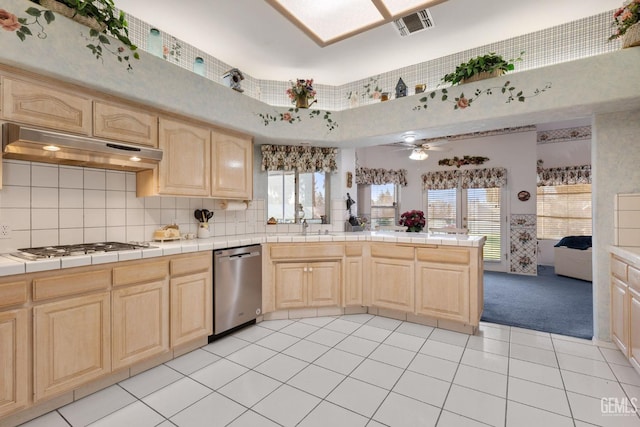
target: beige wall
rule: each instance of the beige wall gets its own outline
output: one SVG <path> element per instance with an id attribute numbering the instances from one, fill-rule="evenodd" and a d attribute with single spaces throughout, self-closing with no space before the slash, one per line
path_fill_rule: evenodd
<path id="1" fill-rule="evenodd" d="M 592 149 L 593 184 L 593 248 L 593 257 L 594 329 L 595 338 L 608 341 L 610 336 L 609 277 L 609 257 L 608 246 L 615 244 L 615 196 L 620 193 L 635 193 L 640 192 L 640 150 L 638 144 L 638 135 L 640 135 L 640 110 L 594 115 L 592 129 L 593 134 Z"/>

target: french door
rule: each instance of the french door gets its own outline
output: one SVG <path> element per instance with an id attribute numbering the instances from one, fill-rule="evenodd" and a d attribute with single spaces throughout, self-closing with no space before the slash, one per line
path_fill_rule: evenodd
<path id="1" fill-rule="evenodd" d="M 506 271 L 506 261 L 505 238 L 506 221 L 502 221 L 506 216 L 503 212 L 503 197 L 501 188 L 454 189 L 441 190 L 427 190 L 427 228 L 434 228 L 451 227 L 468 229 L 468 234 L 476 236 L 486 236 L 484 251 L 485 266 L 498 271 Z"/>

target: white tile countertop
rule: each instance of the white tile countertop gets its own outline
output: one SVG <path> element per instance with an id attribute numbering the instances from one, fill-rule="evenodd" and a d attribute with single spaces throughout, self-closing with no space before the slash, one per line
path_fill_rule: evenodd
<path id="1" fill-rule="evenodd" d="M 609 249 L 611 253 L 631 263 L 636 267 L 640 268 L 640 247 L 628 247 L 614 246 L 610 246 Z"/>
<path id="2" fill-rule="evenodd" d="M 383 242 L 475 247 L 482 246 L 487 238 L 476 236 L 417 233 L 385 232 L 355 232 L 351 233 L 343 232 L 327 234 L 310 233 L 306 235 L 299 234 L 256 234 L 212 237 L 204 239 L 182 240 L 163 242 L 150 242 L 151 247 L 141 249 L 113 252 L 105 252 L 87 255 L 78 255 L 44 259 L 32 261 L 26 261 L 8 254 L 0 254 L 0 276 L 4 276 L 108 263 L 202 251 L 208 251 L 255 244 L 272 243 L 282 243 L 368 241 Z"/>

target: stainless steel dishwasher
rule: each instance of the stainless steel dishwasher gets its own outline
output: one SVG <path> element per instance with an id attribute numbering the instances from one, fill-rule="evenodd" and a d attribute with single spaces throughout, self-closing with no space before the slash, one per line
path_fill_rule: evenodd
<path id="1" fill-rule="evenodd" d="M 214 340 L 218 336 L 255 320 L 261 314 L 262 298 L 262 253 L 260 244 L 242 247 L 219 250 L 214 251 L 213 282 L 213 318 L 214 334 L 209 340 Z"/>

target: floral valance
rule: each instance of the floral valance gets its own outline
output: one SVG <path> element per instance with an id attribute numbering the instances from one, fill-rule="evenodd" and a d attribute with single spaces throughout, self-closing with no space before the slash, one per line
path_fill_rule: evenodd
<path id="1" fill-rule="evenodd" d="M 484 168 L 482 169 L 470 169 L 461 171 L 461 188 L 500 188 L 506 186 L 507 180 L 507 172 L 505 168 Z"/>
<path id="2" fill-rule="evenodd" d="M 591 165 L 582 165 L 580 166 L 575 166 L 552 168 L 538 168 L 537 186 L 574 185 L 577 184 L 591 184 L 592 180 L 591 173 Z"/>
<path id="3" fill-rule="evenodd" d="M 335 172 L 337 169 L 336 159 L 338 148 L 325 147 L 291 146 L 287 145 L 261 145 L 262 157 L 262 170 L 270 171 L 283 170 L 296 170 L 303 173 L 314 172 Z"/>
<path id="4" fill-rule="evenodd" d="M 441 190 L 457 188 L 459 186 L 461 171 L 457 170 L 444 170 L 446 171 L 429 172 L 422 175 L 423 187 L 425 189 Z"/>
<path id="5" fill-rule="evenodd" d="M 377 185 L 388 184 L 397 184 L 403 186 L 407 186 L 407 169 L 392 170 L 377 168 L 368 168 L 358 167 L 356 170 L 356 184 L 373 184 Z"/>
<path id="6" fill-rule="evenodd" d="M 452 170 L 429 172 L 422 175 L 423 185 L 424 189 L 433 189 L 472 188 L 493 188 L 506 186 L 507 180 L 507 172 L 505 168 L 485 168 L 483 169 Z"/>

